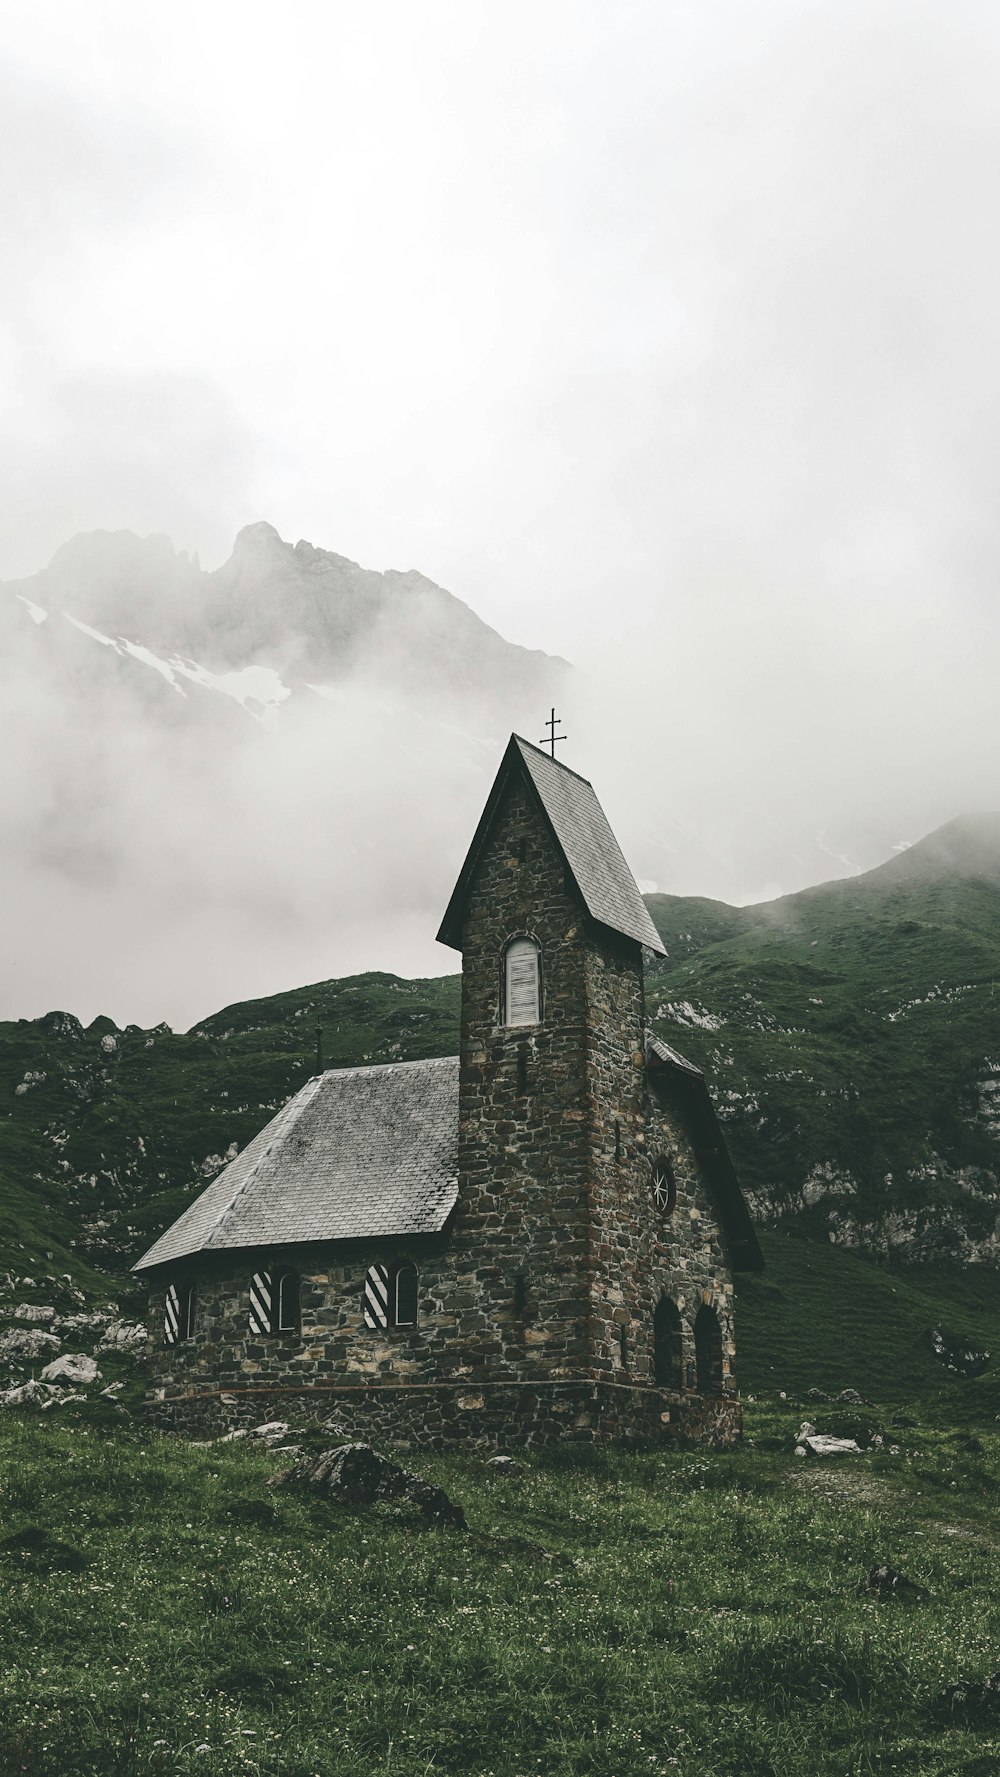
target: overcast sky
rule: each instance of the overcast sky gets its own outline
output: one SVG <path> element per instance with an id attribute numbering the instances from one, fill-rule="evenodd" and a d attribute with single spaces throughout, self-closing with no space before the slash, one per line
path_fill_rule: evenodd
<path id="1" fill-rule="evenodd" d="M 5 246 L 0 295 L 1 578 L 31 573 L 73 532 L 100 527 L 162 532 L 215 567 L 241 525 L 259 518 L 375 567 L 420 567 L 513 639 L 574 658 L 610 693 L 571 760 L 604 783 L 637 761 L 686 777 L 760 799 L 762 821 L 791 805 L 817 829 L 902 841 L 966 808 L 995 802 L 998 605 L 1000 10 L 993 4 L 876 0 L 564 0 L 369 0 L 364 4 L 7 0 L 0 56 L 0 182 Z M 599 768 L 608 733 L 630 730 L 613 770 Z"/>

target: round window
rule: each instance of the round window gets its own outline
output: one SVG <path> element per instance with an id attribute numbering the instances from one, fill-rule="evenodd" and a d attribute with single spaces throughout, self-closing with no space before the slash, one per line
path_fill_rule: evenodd
<path id="1" fill-rule="evenodd" d="M 657 1158 L 653 1164 L 651 1186 L 654 1201 L 658 1209 L 665 1214 L 670 1214 L 676 1205 L 676 1181 L 673 1169 L 669 1161 L 663 1156 Z"/>

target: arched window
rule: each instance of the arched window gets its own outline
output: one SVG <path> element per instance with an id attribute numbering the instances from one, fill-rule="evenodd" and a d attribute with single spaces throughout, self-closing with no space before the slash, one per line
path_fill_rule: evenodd
<path id="1" fill-rule="evenodd" d="M 279 1275 L 276 1294 L 277 1304 L 277 1331 L 297 1331 L 300 1323 L 300 1290 L 298 1274 L 292 1271 L 286 1271 Z"/>
<path id="2" fill-rule="evenodd" d="M 651 1182 L 651 1189 L 655 1205 L 662 1214 L 667 1215 L 672 1213 L 676 1205 L 677 1189 L 675 1176 L 672 1165 L 666 1157 L 661 1155 L 653 1163 Z"/>
<path id="3" fill-rule="evenodd" d="M 706 1304 L 699 1309 L 694 1326 L 697 1388 L 702 1395 L 715 1396 L 722 1394 L 722 1338 L 718 1317 L 712 1308 Z"/>
<path id="4" fill-rule="evenodd" d="M 164 1343 L 172 1345 L 186 1341 L 194 1337 L 196 1321 L 196 1293 L 194 1284 L 171 1284 L 166 1291 L 164 1321 Z"/>
<path id="5" fill-rule="evenodd" d="M 541 1006 L 540 953 L 538 945 L 532 940 L 518 937 L 508 945 L 505 957 L 504 986 L 504 1023 L 510 1027 L 537 1024 L 541 1021 Z"/>
<path id="6" fill-rule="evenodd" d="M 418 1316 L 418 1275 L 416 1267 L 410 1261 L 404 1261 L 391 1268 L 382 1264 L 375 1264 L 369 1267 L 365 1275 L 362 1303 L 364 1325 L 373 1329 L 416 1324 Z"/>
<path id="7" fill-rule="evenodd" d="M 267 1335 L 281 1331 L 298 1331 L 300 1317 L 300 1294 L 298 1273 L 288 1270 L 277 1274 L 269 1270 L 260 1270 L 251 1277 L 249 1295 L 249 1326 L 252 1333 Z"/>
<path id="8" fill-rule="evenodd" d="M 395 1275 L 395 1321 L 397 1325 L 414 1325 L 417 1320 L 418 1277 L 416 1268 L 411 1262 L 400 1264 Z"/>
<path id="9" fill-rule="evenodd" d="M 654 1380 L 657 1386 L 678 1391 L 682 1386 L 683 1378 L 682 1358 L 683 1354 L 682 1325 L 678 1309 L 669 1297 L 663 1295 L 654 1312 Z"/>

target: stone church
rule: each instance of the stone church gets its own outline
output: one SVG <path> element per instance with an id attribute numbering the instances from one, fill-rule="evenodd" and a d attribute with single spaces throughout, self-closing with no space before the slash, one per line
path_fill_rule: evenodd
<path id="1" fill-rule="evenodd" d="M 437 936 L 463 954 L 460 1056 L 323 1072 L 310 1080 L 150 1249 L 135 1269 L 150 1279 L 151 1407 L 159 1423 L 203 1431 L 288 1417 L 328 1420 L 343 1434 L 395 1444 L 510 1446 L 566 1438 L 733 1441 L 741 1429 L 734 1368 L 733 1273 L 763 1262 L 702 1072 L 646 1030 L 643 954 L 664 949 L 591 784 L 545 752 L 512 736 Z"/>

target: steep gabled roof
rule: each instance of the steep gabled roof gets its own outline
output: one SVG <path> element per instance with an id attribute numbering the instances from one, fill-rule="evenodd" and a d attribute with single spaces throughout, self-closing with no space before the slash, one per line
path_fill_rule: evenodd
<path id="1" fill-rule="evenodd" d="M 312 1079 L 220 1174 L 134 1267 L 138 1271 L 206 1252 L 325 1241 L 437 1233 L 443 1228 L 458 1196 L 458 1058 L 451 1058 L 329 1071 Z"/>
<path id="2" fill-rule="evenodd" d="M 665 950 L 628 866 L 590 782 L 518 736 L 512 735 L 438 934 L 438 941 L 462 949 L 462 922 L 470 884 L 508 782 L 515 772 L 524 779 L 546 822 L 565 865 L 575 883 L 591 919 L 663 955 Z"/>
<path id="3" fill-rule="evenodd" d="M 658 1074 L 671 1080 L 682 1095 L 687 1111 L 696 1154 L 705 1174 L 720 1215 L 734 1271 L 760 1271 L 764 1262 L 746 1204 L 704 1075 L 696 1066 L 653 1034 L 646 1033 L 647 1072 L 654 1082 Z"/>

